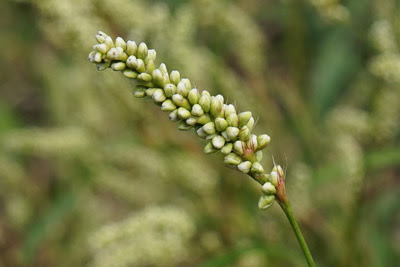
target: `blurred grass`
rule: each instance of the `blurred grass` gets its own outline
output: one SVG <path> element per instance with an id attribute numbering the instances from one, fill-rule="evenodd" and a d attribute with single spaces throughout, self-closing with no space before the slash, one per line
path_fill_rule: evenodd
<path id="1" fill-rule="evenodd" d="M 318 266 L 395 266 L 400 260 L 399 214 L 400 156 L 400 54 L 400 5 L 396 0 L 332 1 L 320 5 L 318 1 L 201 0 L 187 1 L 139 1 L 133 0 L 67 1 L 34 0 L 30 1 L 1 1 L 0 6 L 0 56 L 2 63 L 0 70 L 0 266 L 99 266 L 102 255 L 116 266 L 129 262 L 134 266 L 304 266 L 304 260 L 288 223 L 277 205 L 264 212 L 257 210 L 259 189 L 254 182 L 221 164 L 220 155 L 203 155 L 200 140 L 193 133 L 179 132 L 163 113 L 147 101 L 134 99 L 129 92 L 130 84 L 113 72 L 99 73 L 85 60 L 98 29 L 129 39 L 147 42 L 158 51 L 158 57 L 171 69 L 178 69 L 199 88 L 222 94 L 240 109 L 250 109 L 258 119 L 256 133 L 269 133 L 273 140 L 264 155 L 265 167 L 272 167 L 271 157 L 288 169 L 287 185 L 293 207 Z M 111 227 L 129 222 L 145 231 L 146 243 L 126 234 L 122 238 L 107 240 L 106 229 L 114 229 L 109 236 L 117 236 L 127 230 Z M 157 244 L 157 264 L 134 251 L 125 255 L 127 244 L 145 253 Z M 102 248 L 93 248 L 89 241 L 97 239 L 109 242 Z M 172 223 L 176 227 L 159 228 L 158 220 Z M 166 210 L 163 219 L 153 214 L 161 208 Z M 183 216 L 168 217 L 177 212 Z"/>

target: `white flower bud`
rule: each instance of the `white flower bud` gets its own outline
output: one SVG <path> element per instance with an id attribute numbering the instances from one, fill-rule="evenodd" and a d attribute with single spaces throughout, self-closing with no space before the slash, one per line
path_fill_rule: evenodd
<path id="1" fill-rule="evenodd" d="M 240 130 L 239 135 L 239 139 L 243 141 L 248 141 L 250 138 L 250 132 L 248 128 L 246 127 L 248 126 L 243 126 Z"/>
<path id="2" fill-rule="evenodd" d="M 242 161 L 241 157 L 235 153 L 230 153 L 224 157 L 224 163 L 226 164 L 235 165 L 235 166 L 239 165 Z"/>
<path id="3" fill-rule="evenodd" d="M 186 131 L 191 129 L 193 126 L 191 125 L 186 124 L 184 121 L 180 121 L 178 125 L 178 129 L 182 131 Z"/>
<path id="4" fill-rule="evenodd" d="M 153 61 L 154 62 L 156 58 L 156 51 L 153 49 L 149 49 L 148 52 L 147 57 L 145 59 L 145 63 L 147 63 L 151 61 Z"/>
<path id="5" fill-rule="evenodd" d="M 190 103 L 190 104 L 194 105 L 198 103 L 200 96 L 200 95 L 197 89 L 195 88 L 194 88 L 190 90 L 188 94 L 188 99 Z"/>
<path id="6" fill-rule="evenodd" d="M 145 82 L 148 82 L 152 81 L 152 76 L 150 74 L 146 73 L 140 73 L 139 75 L 138 73 L 137 79 Z"/>
<path id="7" fill-rule="evenodd" d="M 133 90 L 133 95 L 138 98 L 141 98 L 146 96 L 146 89 L 148 89 L 142 86 L 136 86 Z"/>
<path id="8" fill-rule="evenodd" d="M 125 63 L 123 62 L 117 62 L 112 64 L 111 63 L 111 68 L 115 71 L 121 71 L 125 69 L 126 67 Z"/>
<path id="9" fill-rule="evenodd" d="M 255 153 L 256 159 L 258 162 L 261 162 L 263 157 L 263 153 L 260 151 L 258 151 Z"/>
<path id="10" fill-rule="evenodd" d="M 171 71 L 170 76 L 170 78 L 171 82 L 177 86 L 180 81 L 180 73 L 178 71 L 175 70 Z"/>
<path id="11" fill-rule="evenodd" d="M 198 123 L 202 125 L 206 125 L 205 124 L 211 121 L 211 119 L 209 115 L 207 114 L 205 114 L 201 116 L 198 118 L 197 124 Z"/>
<path id="12" fill-rule="evenodd" d="M 171 98 L 175 93 L 176 95 L 177 90 L 176 86 L 173 84 L 169 83 L 164 86 L 164 90 L 167 97 Z"/>
<path id="13" fill-rule="evenodd" d="M 123 75 L 128 78 L 135 79 L 133 78 L 137 78 L 138 74 L 136 71 L 128 69 L 127 69 L 123 71 Z"/>
<path id="14" fill-rule="evenodd" d="M 266 182 L 262 187 L 262 192 L 268 195 L 272 195 L 276 193 L 277 192 L 276 188 L 272 183 L 268 182 Z"/>
<path id="15" fill-rule="evenodd" d="M 187 122 L 185 123 L 192 126 L 196 125 L 197 121 L 197 118 L 193 116 L 189 117 L 188 120 L 187 118 L 185 122 Z"/>
<path id="16" fill-rule="evenodd" d="M 221 119 L 220 117 L 215 119 L 215 124 L 216 130 L 220 132 L 225 131 L 225 130 L 228 126 L 228 124 L 226 120 L 222 118 Z"/>
<path id="17" fill-rule="evenodd" d="M 146 64 L 146 72 L 150 74 L 155 70 L 155 65 L 153 60 L 149 60 Z"/>
<path id="18" fill-rule="evenodd" d="M 269 182 L 271 182 L 275 187 L 278 186 L 278 175 L 276 171 L 272 171 L 270 174 L 269 178 Z"/>
<path id="19" fill-rule="evenodd" d="M 173 102 L 171 101 L 173 100 L 168 99 L 164 101 L 161 106 L 161 110 L 164 111 L 173 111 L 177 108 Z"/>
<path id="20" fill-rule="evenodd" d="M 102 61 L 102 54 L 100 52 L 96 52 L 94 56 L 94 62 L 99 63 Z"/>
<path id="21" fill-rule="evenodd" d="M 137 65 L 136 70 L 141 73 L 145 72 L 146 70 L 145 65 L 143 60 L 139 58 L 137 58 Z"/>
<path id="22" fill-rule="evenodd" d="M 187 96 L 189 91 L 186 87 L 184 82 L 179 82 L 177 85 L 177 93 L 178 93 L 185 97 Z M 172 80 L 172 76 L 171 77 L 171 82 Z M 172 75 L 172 73 L 170 74 Z"/>
<path id="23" fill-rule="evenodd" d="M 231 152 L 233 148 L 233 144 L 231 143 L 227 143 L 227 145 L 226 143 L 222 149 L 221 148 L 221 153 L 226 154 L 232 153 Z"/>
<path id="24" fill-rule="evenodd" d="M 234 106 L 235 105 L 230 104 L 228 106 L 227 104 L 225 108 L 225 112 L 224 114 L 225 118 L 229 118 L 227 117 L 231 114 L 236 114 L 236 110 Z"/>
<path id="25" fill-rule="evenodd" d="M 99 33 L 95 35 L 96 40 L 100 43 L 100 44 L 105 42 L 105 37 L 107 36 L 109 36 L 104 33 L 100 31 L 99 32 Z"/>
<path id="26" fill-rule="evenodd" d="M 137 50 L 137 45 L 135 41 L 127 41 L 127 46 L 126 51 L 129 56 L 134 55 L 136 54 Z"/>
<path id="27" fill-rule="evenodd" d="M 163 73 L 163 84 L 167 84 L 171 83 L 170 79 L 169 78 L 169 74 L 167 73 Z"/>
<path id="28" fill-rule="evenodd" d="M 105 42 L 104 42 L 107 46 L 107 50 L 108 50 L 115 47 L 113 41 L 111 37 L 107 36 L 106 38 L 105 36 Z"/>
<path id="29" fill-rule="evenodd" d="M 88 58 L 89 62 L 95 63 L 94 62 L 94 57 L 96 53 L 96 51 L 91 51 L 88 56 Z"/>
<path id="30" fill-rule="evenodd" d="M 138 47 L 137 52 L 137 57 L 143 59 L 145 59 L 146 58 L 148 53 L 148 49 L 147 45 L 143 42 L 141 42 Z"/>
<path id="31" fill-rule="evenodd" d="M 229 125 L 234 127 L 238 127 L 239 126 L 239 122 L 238 115 L 235 113 L 230 113 L 232 114 L 228 115 L 227 119 L 226 119 Z"/>
<path id="32" fill-rule="evenodd" d="M 153 94 L 152 97 L 155 102 L 160 103 L 164 102 L 166 99 L 166 97 L 164 91 L 161 89 L 156 89 Z"/>
<path id="33" fill-rule="evenodd" d="M 252 164 L 251 171 L 251 172 L 256 173 L 264 173 L 264 170 L 262 166 L 259 162 L 255 162 Z"/>
<path id="34" fill-rule="evenodd" d="M 148 88 L 146 91 L 147 96 L 148 96 L 152 97 L 154 93 L 158 88 Z"/>
<path id="35" fill-rule="evenodd" d="M 261 134 L 263 135 L 259 135 L 257 138 L 258 143 L 257 150 L 260 150 L 266 147 L 270 142 L 271 138 L 266 134 Z"/>
<path id="36" fill-rule="evenodd" d="M 174 94 L 172 97 L 173 102 L 174 102 L 177 106 L 182 107 L 188 110 L 191 110 L 191 107 L 187 99 L 182 96 L 183 95 L 178 94 Z"/>
<path id="37" fill-rule="evenodd" d="M 225 145 L 225 140 L 222 136 L 218 135 L 217 135 L 212 138 L 212 143 L 215 148 L 220 149 Z"/>
<path id="38" fill-rule="evenodd" d="M 249 111 L 245 111 L 247 112 L 243 112 L 239 113 L 238 117 L 239 121 L 239 128 L 241 128 L 247 124 L 252 116 L 252 113 Z"/>
<path id="39" fill-rule="evenodd" d="M 210 142 L 205 146 L 203 151 L 208 154 L 211 153 L 213 153 L 217 151 L 218 150 L 214 148 L 211 142 Z"/>
<path id="40" fill-rule="evenodd" d="M 211 98 L 208 92 L 207 93 L 203 93 L 207 91 L 203 91 L 200 97 L 199 102 L 199 103 L 204 111 L 207 112 L 211 111 L 210 110 L 211 104 Z"/>
<path id="41" fill-rule="evenodd" d="M 203 130 L 209 135 L 215 134 L 215 126 L 214 122 L 210 122 L 206 123 L 203 127 Z"/>
<path id="42" fill-rule="evenodd" d="M 208 140 L 212 140 L 213 137 L 217 135 L 218 134 L 214 134 L 210 135 L 207 135 L 205 139 Z"/>
<path id="43" fill-rule="evenodd" d="M 154 81 L 156 85 L 160 85 L 162 88 L 163 82 L 163 77 L 162 72 L 158 69 L 156 69 L 152 72 L 153 80 Z"/>
<path id="44" fill-rule="evenodd" d="M 254 127 L 255 123 L 255 121 L 253 117 L 251 117 L 246 125 L 248 128 L 250 132 L 251 132 Z"/>
<path id="45" fill-rule="evenodd" d="M 211 115 L 215 118 L 219 117 L 223 117 L 223 102 L 220 97 L 211 97 L 211 102 L 210 111 Z"/>
<path id="46" fill-rule="evenodd" d="M 124 38 L 118 37 L 117 37 L 115 42 L 115 46 L 120 47 L 124 50 L 127 48 L 127 44 L 126 43 L 123 39 Z"/>
<path id="47" fill-rule="evenodd" d="M 169 114 L 169 118 L 171 121 L 175 121 L 175 122 L 180 120 L 177 113 L 177 109 L 173 111 Z"/>
<path id="48" fill-rule="evenodd" d="M 253 150 L 256 150 L 257 148 L 258 143 L 257 138 L 257 136 L 253 134 L 252 135 L 251 133 L 250 138 L 247 143 L 247 147 Z"/>
<path id="49" fill-rule="evenodd" d="M 250 167 L 251 169 L 252 163 L 249 161 L 245 161 L 243 162 L 238 165 L 238 169 L 242 172 L 246 174 L 250 172 Z"/>
<path id="50" fill-rule="evenodd" d="M 265 209 L 269 208 L 273 204 L 275 200 L 275 196 L 273 195 L 265 195 L 263 194 L 260 198 L 258 204 L 259 209 Z"/>
<path id="51" fill-rule="evenodd" d="M 221 131 L 221 135 L 225 138 L 226 141 L 231 141 L 228 136 L 226 132 L 227 131 L 223 131 L 222 133 Z"/>
<path id="52" fill-rule="evenodd" d="M 186 109 L 182 107 L 179 107 L 178 110 L 178 115 L 180 118 L 185 120 L 186 119 L 190 117 L 191 115 L 191 113 Z"/>
<path id="53" fill-rule="evenodd" d="M 112 62 L 103 62 L 105 63 L 100 63 L 96 64 L 97 68 L 98 71 L 102 71 L 110 67 L 111 63 Z"/>
<path id="54" fill-rule="evenodd" d="M 202 127 L 200 127 L 196 132 L 198 136 L 202 138 L 206 138 L 207 137 L 207 133 L 205 132 L 204 131 Z"/>
<path id="55" fill-rule="evenodd" d="M 94 49 L 99 52 L 103 54 L 106 54 L 107 52 L 107 45 L 103 43 L 102 44 L 98 44 L 94 46 Z"/>
<path id="56" fill-rule="evenodd" d="M 198 104 L 194 104 L 191 111 L 192 115 L 200 117 L 201 116 L 205 113 L 204 112 L 200 105 Z"/>
<path id="57" fill-rule="evenodd" d="M 166 65 L 163 63 L 161 63 L 159 67 L 159 68 L 163 74 L 167 73 L 168 75 L 168 71 Z"/>
<path id="58" fill-rule="evenodd" d="M 132 56 L 129 56 L 126 62 L 126 64 L 128 67 L 136 69 L 138 65 L 137 58 L 135 56 L 131 55 Z"/>
<path id="59" fill-rule="evenodd" d="M 238 154 L 241 155 L 245 154 L 244 153 L 244 144 L 243 142 L 238 140 L 238 141 L 235 142 L 233 146 L 234 151 Z"/>

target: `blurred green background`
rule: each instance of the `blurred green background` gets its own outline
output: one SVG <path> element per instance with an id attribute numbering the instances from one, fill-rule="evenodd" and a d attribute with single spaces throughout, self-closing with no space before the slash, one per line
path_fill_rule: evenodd
<path id="1" fill-rule="evenodd" d="M 193 132 L 179 132 L 167 116 L 149 101 L 134 98 L 130 93 L 131 85 L 122 75 L 108 71 L 100 73 L 87 60 L 97 30 L 137 41 L 144 41 L 157 50 L 158 63 L 165 62 L 170 70 L 177 69 L 200 89 L 222 94 L 241 110 L 251 110 L 258 119 L 256 134 L 268 133 L 273 140 L 264 153 L 264 167 L 272 168 L 272 159 L 287 167 L 287 189 L 294 211 L 318 266 L 399 266 L 400 255 L 400 2 L 393 0 L 344 1 L 328 0 L 287 0 L 283 1 L 241 0 L 146 1 L 140 0 L 32 0 L 0 1 L 0 213 L 0 266 L 226 266 L 247 267 L 270 266 L 306 266 L 299 246 L 283 213 L 277 204 L 265 212 L 258 210 L 259 186 L 248 177 L 223 166 L 221 155 L 204 155 L 201 142 Z"/>

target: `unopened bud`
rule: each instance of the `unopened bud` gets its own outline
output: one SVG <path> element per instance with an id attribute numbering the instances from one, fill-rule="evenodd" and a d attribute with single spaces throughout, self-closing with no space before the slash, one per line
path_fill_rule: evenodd
<path id="1" fill-rule="evenodd" d="M 137 50 L 137 45 L 135 41 L 133 41 L 129 40 L 128 42 L 127 40 L 127 45 L 126 52 L 129 56 L 134 55 L 136 54 Z"/>
<path id="2" fill-rule="evenodd" d="M 102 71 L 110 67 L 111 63 L 112 62 L 105 62 L 103 63 L 98 63 L 96 66 L 96 67 L 98 71 Z"/>
<path id="3" fill-rule="evenodd" d="M 227 104 L 225 108 L 225 112 L 224 114 L 225 118 L 229 118 L 227 117 L 232 114 L 236 114 L 236 110 L 234 106 L 235 105 L 230 104 L 228 106 Z"/>
<path id="4" fill-rule="evenodd" d="M 248 126 L 243 126 L 240 130 L 239 135 L 239 139 L 243 141 L 248 141 L 250 137 L 250 132 L 248 128 L 246 127 Z"/>
<path id="5" fill-rule="evenodd" d="M 272 195 L 276 193 L 277 192 L 276 188 L 272 183 L 268 182 L 266 182 L 262 187 L 262 192 L 263 192 L 268 195 Z"/>
<path id="6" fill-rule="evenodd" d="M 174 94 L 172 97 L 173 102 L 174 102 L 177 106 L 182 107 L 188 110 L 191 110 L 191 107 L 187 99 L 182 96 L 183 95 L 178 94 Z"/>
<path id="7" fill-rule="evenodd" d="M 145 65 L 143 60 L 139 58 L 137 58 L 137 65 L 136 70 L 141 73 L 145 72 L 146 70 Z"/>
<path id="8" fill-rule="evenodd" d="M 185 122 L 187 122 L 185 123 L 192 126 L 196 125 L 197 121 L 197 118 L 193 116 L 189 117 L 188 120 L 187 118 Z"/>
<path id="9" fill-rule="evenodd" d="M 190 117 L 191 115 L 191 113 L 186 109 L 182 107 L 179 107 L 178 110 L 178 115 L 180 118 L 185 120 L 186 119 Z"/>
<path id="10" fill-rule="evenodd" d="M 176 86 L 174 84 L 170 83 L 169 83 L 164 86 L 164 90 L 167 97 L 171 98 L 175 93 L 176 95 L 177 90 Z"/>
<path id="11" fill-rule="evenodd" d="M 250 167 L 251 169 L 252 163 L 249 161 L 245 161 L 243 162 L 238 165 L 238 169 L 242 172 L 246 174 L 250 172 Z"/>
<path id="12" fill-rule="evenodd" d="M 275 200 L 275 196 L 273 195 L 265 195 L 263 194 L 260 198 L 258 204 L 259 209 L 266 209 L 273 205 L 273 204 Z"/>
<path id="13" fill-rule="evenodd" d="M 253 117 L 251 117 L 246 125 L 249 129 L 251 133 L 252 129 L 253 130 L 255 123 L 255 121 Z"/>
<path id="14" fill-rule="evenodd" d="M 124 50 L 127 48 L 127 44 L 126 43 L 123 39 L 124 38 L 118 37 L 117 37 L 115 42 L 115 46 L 120 47 Z"/>
<path id="15" fill-rule="evenodd" d="M 177 85 L 177 93 L 178 93 L 185 97 L 188 95 L 189 91 L 186 87 L 185 83 L 183 82 L 179 82 Z M 171 80 L 173 83 L 172 79 L 172 76 L 171 75 Z M 171 74 L 172 75 L 172 72 Z"/>
<path id="16" fill-rule="evenodd" d="M 138 65 L 137 59 L 134 55 L 130 55 L 132 56 L 129 56 L 126 62 L 126 63 L 128 67 L 136 69 Z"/>
<path id="17" fill-rule="evenodd" d="M 175 70 L 171 71 L 170 76 L 170 78 L 171 82 L 177 86 L 180 81 L 180 73 L 178 71 Z"/>
<path id="18" fill-rule="evenodd" d="M 141 98 L 146 96 L 146 89 L 148 89 L 142 86 L 136 86 L 133 90 L 133 95 L 138 98 Z"/>
<path id="19" fill-rule="evenodd" d="M 233 148 L 237 154 L 242 155 L 244 154 L 244 146 L 243 142 L 238 140 L 238 141 L 235 142 L 233 146 Z"/>
<path id="20" fill-rule="evenodd" d="M 252 113 L 249 111 L 245 111 L 247 112 L 242 112 L 238 115 L 239 123 L 239 128 L 240 128 L 246 125 L 249 121 L 252 116 Z"/>
<path id="21" fill-rule="evenodd" d="M 269 180 L 274 186 L 278 186 L 278 175 L 276 171 L 273 171 L 270 173 Z"/>
<path id="22" fill-rule="evenodd" d="M 206 123 L 203 127 L 203 130 L 209 135 L 215 134 L 215 126 L 214 122 L 210 122 Z"/>
<path id="23" fill-rule="evenodd" d="M 266 134 L 261 134 L 263 135 L 259 135 L 257 138 L 258 143 L 257 150 L 260 150 L 266 147 L 270 142 L 271 138 Z"/>
<path id="24" fill-rule="evenodd" d="M 199 102 L 199 103 L 204 111 L 207 112 L 211 111 L 210 110 L 211 104 L 211 98 L 208 92 L 207 93 L 203 93 L 207 91 L 203 91 L 200 97 Z"/>
<path id="25" fill-rule="evenodd" d="M 177 109 L 173 111 L 169 114 L 169 119 L 172 121 L 178 121 L 180 120 L 177 113 Z"/>
<path id="26" fill-rule="evenodd" d="M 141 42 L 138 47 L 137 52 L 137 56 L 138 58 L 145 59 L 147 57 L 148 49 L 147 45 L 143 42 Z"/>
<path id="27" fill-rule="evenodd" d="M 153 94 L 152 97 L 155 102 L 160 103 L 164 102 L 166 99 L 166 97 L 164 91 L 161 89 L 156 89 Z"/>
<path id="28" fill-rule="evenodd" d="M 213 137 L 212 142 L 213 146 L 218 149 L 221 149 L 225 144 L 225 139 L 221 136 L 219 135 L 217 135 Z"/>
<path id="29" fill-rule="evenodd" d="M 259 162 L 258 163 L 257 161 L 253 163 L 251 168 L 251 172 L 256 173 L 264 173 L 264 170 L 262 166 Z"/>
<path id="30" fill-rule="evenodd" d="M 220 97 L 211 97 L 211 101 L 210 112 L 211 114 L 214 118 L 219 117 L 223 117 L 223 102 Z"/>
<path id="31" fill-rule="evenodd" d="M 213 153 L 217 151 L 218 150 L 214 148 L 211 142 L 210 142 L 205 146 L 203 151 L 208 154 Z"/>
<path id="32" fill-rule="evenodd" d="M 239 165 L 242 161 L 241 157 L 235 153 L 230 153 L 224 157 L 224 163 L 226 164 L 235 165 L 235 166 Z"/>
<path id="33" fill-rule="evenodd" d="M 136 71 L 129 69 L 127 69 L 123 71 L 123 75 L 128 78 L 135 79 L 133 78 L 137 78 L 138 74 Z"/>
<path id="34" fill-rule="evenodd" d="M 177 108 L 173 102 L 171 101 L 173 100 L 168 99 L 164 101 L 161 106 L 161 110 L 164 111 L 173 111 Z"/>
<path id="35" fill-rule="evenodd" d="M 178 125 L 178 129 L 182 131 L 186 131 L 191 129 L 193 126 L 191 125 L 186 124 L 184 121 L 180 121 Z"/>
<path id="36" fill-rule="evenodd" d="M 121 71 L 125 69 L 126 67 L 125 63 L 121 62 L 117 62 L 112 64 L 111 63 L 111 68 L 115 71 Z"/>
<path id="37" fill-rule="evenodd" d="M 200 96 L 200 95 L 197 89 L 195 88 L 194 88 L 190 90 L 188 94 L 188 99 L 190 103 L 190 104 L 194 105 L 198 103 Z"/>
<path id="38" fill-rule="evenodd" d="M 232 114 L 228 115 L 227 119 L 226 119 L 229 125 L 234 127 L 238 127 L 239 126 L 239 122 L 238 115 L 235 113 L 230 113 Z"/>
<path id="39" fill-rule="evenodd" d="M 146 73 L 140 73 L 139 75 L 138 73 L 137 79 L 142 81 L 144 82 L 148 82 L 152 81 L 152 76 L 150 74 Z"/>
<path id="40" fill-rule="evenodd" d="M 216 130 L 220 132 L 225 131 L 225 130 L 228 126 L 228 125 L 227 121 L 223 118 L 219 117 L 220 118 L 216 118 L 215 121 Z"/>
<path id="41" fill-rule="evenodd" d="M 202 138 L 206 138 L 207 137 L 207 133 L 205 131 L 204 133 L 203 127 L 200 127 L 196 132 L 198 136 Z"/>
<path id="42" fill-rule="evenodd" d="M 199 104 L 195 104 L 192 106 L 192 110 L 191 111 L 192 115 L 200 117 L 201 116 L 205 113 L 204 112 L 200 105 Z"/>
<path id="43" fill-rule="evenodd" d="M 222 149 L 221 148 L 221 153 L 226 154 L 232 153 L 231 152 L 233 148 L 233 144 L 231 143 L 227 143 L 227 145 L 226 143 Z"/>
<path id="44" fill-rule="evenodd" d="M 156 84 L 161 86 L 162 88 L 163 82 L 163 77 L 162 72 L 158 69 L 156 69 L 152 72 L 153 80 Z"/>
<path id="45" fill-rule="evenodd" d="M 197 124 L 198 123 L 202 125 L 206 125 L 205 124 L 211 121 L 211 119 L 209 115 L 207 114 L 205 114 L 201 116 L 198 118 Z"/>

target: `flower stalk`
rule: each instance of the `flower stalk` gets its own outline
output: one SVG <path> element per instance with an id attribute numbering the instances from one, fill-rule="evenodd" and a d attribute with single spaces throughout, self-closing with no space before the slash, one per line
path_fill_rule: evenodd
<path id="1" fill-rule="evenodd" d="M 270 173 L 266 172 L 261 164 L 262 156 L 262 151 L 270 142 L 271 138 L 266 134 L 256 135 L 252 133 L 255 121 L 250 111 L 237 112 L 235 105 L 226 103 L 222 95 L 213 96 L 206 90 L 200 91 L 196 88 L 192 88 L 192 82 L 186 78 L 182 78 L 180 73 L 175 70 L 168 72 L 166 65 L 162 62 L 157 68 L 155 64 L 156 50 L 148 48 L 146 44 L 142 42 L 138 44 L 134 41 L 126 41 L 117 36 L 115 42 L 106 34 L 100 31 L 96 36 L 98 42 L 88 56 L 89 61 L 96 64 L 98 70 L 102 71 L 109 68 L 120 72 L 134 84 L 133 95 L 139 98 L 147 97 L 152 98 L 155 104 L 161 107 L 161 110 L 169 113 L 169 119 L 178 123 L 178 129 L 183 131 L 193 129 L 200 138 L 205 139 L 207 143 L 204 148 L 205 153 L 221 152 L 224 156 L 224 163 L 237 170 L 248 175 L 261 184 L 262 195 L 259 200 L 258 205 L 259 209 L 268 209 L 277 199 L 292 225 L 295 232 L 303 249 L 307 248 L 309 265 L 311 256 L 292 213 L 284 188 L 283 171 L 279 165 L 274 167 Z"/>

